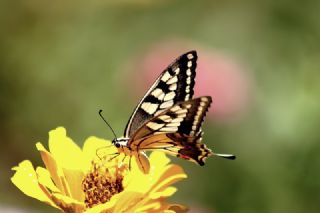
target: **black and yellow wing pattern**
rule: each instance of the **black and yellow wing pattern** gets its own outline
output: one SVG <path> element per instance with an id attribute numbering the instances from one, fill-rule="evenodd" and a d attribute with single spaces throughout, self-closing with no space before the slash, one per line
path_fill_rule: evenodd
<path id="1" fill-rule="evenodd" d="M 212 154 L 211 150 L 206 147 L 206 145 L 201 143 L 203 133 L 201 129 L 202 124 L 207 111 L 212 101 L 210 96 L 205 96 L 178 103 L 165 110 L 147 122 L 139 129 L 135 133 L 128 143 L 128 145 L 134 150 L 142 151 L 153 150 L 161 150 L 169 154 L 188 160 L 192 161 L 200 165 L 204 165 L 206 158 Z"/>
<path id="2" fill-rule="evenodd" d="M 203 132 L 201 128 L 203 121 L 212 101 L 211 96 L 204 96 L 193 99 L 196 72 L 197 60 L 198 57 L 196 51 L 191 51 L 184 54 L 179 57 L 163 71 L 138 104 L 131 116 L 126 126 L 123 138 L 115 138 L 112 143 L 118 147 L 119 153 L 124 153 L 128 155 L 135 157 L 141 170 L 148 174 L 150 165 L 145 151 L 160 150 L 172 155 L 194 162 L 200 165 L 204 165 L 206 158 L 212 154 L 227 158 L 234 159 L 234 155 L 218 154 L 214 153 L 202 143 Z"/>
<path id="3" fill-rule="evenodd" d="M 124 137 L 132 137 L 136 130 L 140 128 L 145 122 L 149 120 L 162 111 L 174 105 L 179 102 L 183 101 L 187 101 L 192 98 L 194 93 L 193 89 L 195 82 L 197 55 L 195 51 L 191 51 L 184 54 L 178 58 L 170 65 L 165 69 L 141 100 L 131 116 L 127 125 L 124 133 Z"/>

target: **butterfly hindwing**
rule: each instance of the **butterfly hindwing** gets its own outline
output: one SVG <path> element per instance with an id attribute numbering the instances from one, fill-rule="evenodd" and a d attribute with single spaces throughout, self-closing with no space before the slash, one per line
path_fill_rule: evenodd
<path id="1" fill-rule="evenodd" d="M 163 111 L 171 107 L 177 103 L 183 101 L 187 101 L 193 98 L 193 89 L 195 82 L 194 82 L 197 57 L 196 51 L 191 51 L 184 54 L 178 58 L 170 65 L 165 69 L 148 91 L 138 105 L 131 116 L 125 130 L 125 137 L 132 137 L 139 128 L 147 121 L 158 115 Z"/>
<path id="2" fill-rule="evenodd" d="M 162 112 L 157 116 L 147 122 L 140 128 L 129 142 L 128 146 L 135 150 L 143 151 L 154 150 L 160 150 L 177 157 L 192 161 L 200 165 L 204 165 L 205 159 L 212 154 L 211 150 L 206 147 L 206 145 L 201 143 L 202 139 L 202 134 L 201 127 L 206 113 L 211 103 L 211 97 L 205 96 L 183 102 L 181 102 Z"/>
<path id="3" fill-rule="evenodd" d="M 178 133 L 163 133 L 154 135 L 135 141 L 132 145 L 139 150 L 148 151 L 153 151 L 158 150 L 163 151 L 171 155 L 187 160 L 194 162 L 202 166 L 205 164 L 206 158 L 212 154 L 211 150 L 207 148 L 205 144 L 201 143 L 202 139 L 202 131 L 199 135 L 193 136 L 189 136 L 184 134 Z"/>
<path id="4" fill-rule="evenodd" d="M 203 96 L 192 100 L 181 102 L 165 110 L 147 122 L 140 128 L 135 133 L 128 143 L 128 146 L 135 150 L 143 151 L 154 150 L 160 150 L 172 155 L 203 165 L 206 158 L 212 154 L 210 149 L 208 149 L 205 145 L 201 143 L 202 135 L 201 126 L 207 111 L 211 103 L 211 97 L 207 96 Z"/>
<path id="5" fill-rule="evenodd" d="M 173 144 L 175 144 L 175 146 L 167 148 L 166 148 L 168 153 L 176 156 L 177 157 L 192 161 L 202 166 L 205 164 L 205 161 L 208 156 L 212 155 L 212 154 L 211 150 L 207 148 L 205 144 L 201 143 L 202 139 L 202 132 L 196 136 L 191 137 L 187 137 L 184 135 L 174 133 L 172 134 L 167 134 L 167 136 L 171 139 Z"/>

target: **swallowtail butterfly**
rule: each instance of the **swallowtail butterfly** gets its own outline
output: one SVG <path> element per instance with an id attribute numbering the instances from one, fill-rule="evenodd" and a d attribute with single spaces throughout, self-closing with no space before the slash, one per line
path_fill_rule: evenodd
<path id="1" fill-rule="evenodd" d="M 205 164 L 205 159 L 211 155 L 215 155 L 231 159 L 235 159 L 234 155 L 214 153 L 201 142 L 203 133 L 201 127 L 205 116 L 212 101 L 211 96 L 204 96 L 193 99 L 196 71 L 197 59 L 197 55 L 196 51 L 190 51 L 180 56 L 162 72 L 138 104 L 131 116 L 126 126 L 124 133 L 124 137 L 116 138 L 111 142 L 118 148 L 118 154 L 123 153 L 128 156 L 135 158 L 140 168 L 144 173 L 148 173 L 150 168 L 149 162 L 145 151 L 160 150 L 168 154 L 194 162 L 202 166 Z"/>

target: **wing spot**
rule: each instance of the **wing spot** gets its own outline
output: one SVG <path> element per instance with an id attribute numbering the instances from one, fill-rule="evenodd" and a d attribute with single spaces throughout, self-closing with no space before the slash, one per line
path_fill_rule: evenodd
<path id="1" fill-rule="evenodd" d="M 165 72 L 163 76 L 162 75 L 161 79 L 163 82 L 167 82 L 169 78 L 170 80 L 171 76 L 168 71 L 166 72 Z"/>
<path id="2" fill-rule="evenodd" d="M 166 127 L 176 127 L 180 126 L 181 123 L 179 122 L 171 122 L 167 124 Z"/>
<path id="3" fill-rule="evenodd" d="M 206 105 L 206 103 L 204 102 L 200 102 L 200 106 L 202 106 L 202 107 Z"/>
<path id="4" fill-rule="evenodd" d="M 143 104 L 142 102 L 141 108 L 146 112 L 151 115 L 157 110 L 158 106 L 158 104 L 154 104 L 149 102 L 144 102 Z"/>
<path id="5" fill-rule="evenodd" d="M 187 94 L 188 93 L 190 92 L 190 85 L 187 85 L 185 90 Z"/>
<path id="6" fill-rule="evenodd" d="M 171 121 L 172 122 L 176 122 L 174 123 L 178 122 L 181 122 L 185 119 L 181 118 L 176 118 Z"/>
<path id="7" fill-rule="evenodd" d="M 163 100 L 165 101 L 172 100 L 175 96 L 176 95 L 175 92 L 173 92 L 173 91 L 169 93 L 165 95 L 165 96 Z"/>
<path id="8" fill-rule="evenodd" d="M 159 118 L 160 119 L 165 122 L 171 122 L 172 120 L 172 118 L 170 116 L 166 115 L 163 115 L 159 116 Z"/>
<path id="9" fill-rule="evenodd" d="M 179 114 L 178 113 L 177 118 L 185 118 L 186 116 L 186 114 L 184 113 L 183 114 Z"/>
<path id="10" fill-rule="evenodd" d="M 168 84 L 172 84 L 177 82 L 178 80 L 177 76 L 173 76 L 175 77 L 169 79 L 166 83 Z"/>
<path id="11" fill-rule="evenodd" d="M 161 110 L 162 109 L 164 109 L 172 106 L 173 104 L 173 100 L 168 101 L 164 102 L 160 105 Z"/>
<path id="12" fill-rule="evenodd" d="M 178 127 L 164 127 L 160 129 L 162 130 L 160 131 L 170 132 L 174 132 L 178 131 Z"/>
<path id="13" fill-rule="evenodd" d="M 187 77 L 186 82 L 189 86 L 191 82 L 191 77 L 189 77 L 191 76 Z"/>
<path id="14" fill-rule="evenodd" d="M 187 69 L 186 73 L 188 76 L 192 76 L 190 75 L 192 74 L 190 69 Z"/>
<path id="15" fill-rule="evenodd" d="M 186 94 L 185 99 L 185 101 L 189 100 L 190 96 L 190 94 Z"/>
<path id="16" fill-rule="evenodd" d="M 170 109 L 170 111 L 175 112 L 179 110 L 180 108 L 181 110 L 181 107 L 177 105 L 175 106 Z"/>
<path id="17" fill-rule="evenodd" d="M 158 98 L 158 100 L 163 100 L 163 99 L 165 95 L 165 93 L 162 93 Z"/>
<path id="18" fill-rule="evenodd" d="M 174 113 L 181 114 L 185 114 L 189 111 L 186 109 L 180 109 Z"/>
<path id="19" fill-rule="evenodd" d="M 154 116 L 158 116 L 160 114 L 165 110 L 163 109 L 158 109 L 155 114 Z"/>
<path id="20" fill-rule="evenodd" d="M 175 71 L 175 74 L 179 74 L 180 70 L 180 68 L 176 68 L 178 69 L 175 69 L 174 73 Z"/>
<path id="21" fill-rule="evenodd" d="M 153 130 L 157 130 L 164 126 L 166 124 L 161 123 L 163 124 L 156 123 L 154 122 L 150 122 L 146 124 L 147 126 L 148 127 L 152 129 Z"/>
<path id="22" fill-rule="evenodd" d="M 192 65 L 192 61 L 188 61 L 187 66 L 190 68 Z"/>
<path id="23" fill-rule="evenodd" d="M 185 107 L 188 109 L 190 109 L 192 105 L 191 104 L 187 104 Z"/>
<path id="24" fill-rule="evenodd" d="M 169 91 L 170 89 L 172 91 L 177 89 L 177 83 L 173 83 L 175 84 L 171 84 L 169 87 Z"/>
<path id="25" fill-rule="evenodd" d="M 192 55 L 191 53 L 187 55 L 187 58 L 190 60 L 194 58 L 193 53 Z"/>
<path id="26" fill-rule="evenodd" d="M 163 89 L 157 88 L 156 89 L 152 91 L 151 95 L 152 95 L 157 98 L 157 99 L 162 100 L 163 97 L 161 96 L 164 96 L 164 92 L 161 90 Z"/>

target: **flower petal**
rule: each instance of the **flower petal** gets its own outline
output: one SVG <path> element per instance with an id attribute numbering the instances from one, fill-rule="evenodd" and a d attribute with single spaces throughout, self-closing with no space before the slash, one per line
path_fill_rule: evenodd
<path id="1" fill-rule="evenodd" d="M 101 158 L 102 157 L 105 155 L 113 153 L 118 152 L 116 148 L 111 142 L 111 141 L 106 140 L 91 136 L 84 142 L 83 149 L 83 155 L 85 159 L 85 166 L 89 168 L 91 167 L 91 161 L 96 158 L 99 157 Z M 106 149 L 108 153 L 104 153 L 104 152 Z"/>
<path id="2" fill-rule="evenodd" d="M 83 202 L 80 202 L 69 197 L 58 193 L 54 193 L 53 195 L 52 193 L 52 199 L 55 203 L 58 206 L 66 213 L 81 213 L 84 211 L 85 207 Z"/>
<path id="3" fill-rule="evenodd" d="M 70 192 L 67 184 L 65 180 L 63 171 L 61 167 L 59 167 L 59 166 L 51 154 L 45 149 L 41 143 L 37 143 L 36 146 L 41 155 L 41 157 L 46 167 L 50 174 L 50 175 L 54 182 L 57 187 L 58 187 L 62 194 L 70 196 Z"/>
<path id="4" fill-rule="evenodd" d="M 39 183 L 50 190 L 50 191 L 55 192 L 60 192 L 60 191 L 52 181 L 50 174 L 47 169 L 46 169 L 42 167 L 38 167 L 36 168 L 36 172 L 38 179 Z"/>
<path id="5" fill-rule="evenodd" d="M 149 174 L 145 174 L 140 170 L 138 165 L 137 164 L 136 160 L 132 160 L 131 166 L 131 170 L 128 174 L 128 175 L 124 177 L 123 183 L 126 190 L 128 191 L 132 191 L 139 192 L 144 194 L 147 193 L 152 185 L 153 181 L 153 176 L 151 176 L 150 172 Z"/>
<path id="6" fill-rule="evenodd" d="M 79 201 L 83 202 L 85 197 L 84 193 L 82 189 L 82 183 L 84 176 L 84 175 L 83 171 L 77 170 L 63 169 L 63 170 L 65 177 L 66 180 L 68 184 L 71 195 L 71 197 Z"/>
<path id="7" fill-rule="evenodd" d="M 134 192 L 130 192 L 128 191 L 126 192 L 118 195 L 121 195 L 118 197 L 116 205 L 114 207 L 111 212 L 117 212 L 115 213 L 122 212 L 135 212 L 134 210 L 136 209 L 136 205 L 138 205 L 140 201 L 141 201 L 144 199 L 144 195 L 142 193 Z"/>
<path id="8" fill-rule="evenodd" d="M 78 145 L 74 143 L 72 139 L 66 136 L 66 132 L 65 128 L 61 127 L 58 127 L 58 128 L 49 132 L 49 149 L 52 155 L 58 164 L 64 168 L 66 168 L 76 170 L 83 170 L 88 169 L 83 167 L 85 163 L 82 155 L 82 151 Z"/>
<path id="9" fill-rule="evenodd" d="M 167 187 L 167 188 L 161 191 L 155 192 L 150 195 L 150 199 L 157 199 L 165 197 L 169 197 L 173 195 L 177 190 L 175 187 Z"/>
<path id="10" fill-rule="evenodd" d="M 164 172 L 158 180 L 158 181 L 154 183 L 152 188 L 150 189 L 150 193 L 153 192 L 158 192 L 163 190 L 167 187 L 182 179 L 186 178 L 187 176 L 181 167 L 177 165 L 171 165 L 167 166 Z"/>
<path id="11" fill-rule="evenodd" d="M 158 168 L 162 168 L 168 164 L 169 162 L 170 164 L 170 159 L 166 156 L 164 152 L 156 151 L 155 151 L 151 153 L 149 159 L 150 157 L 150 162 L 152 162 L 152 165 Z"/>
<path id="12" fill-rule="evenodd" d="M 154 213 L 157 212 L 161 212 L 163 211 L 158 211 L 162 209 L 161 206 L 161 202 L 156 201 L 152 201 L 148 203 L 145 203 L 139 207 L 137 208 L 135 212 L 150 212 Z"/>
<path id="13" fill-rule="evenodd" d="M 27 160 L 23 160 L 17 167 L 15 167 L 11 169 L 17 171 L 11 179 L 12 182 L 25 194 L 29 196 L 39 200 L 43 202 L 45 202 L 55 207 L 56 207 L 50 198 L 48 194 L 43 190 L 41 188 L 38 183 L 37 175 L 33 167 L 31 162 Z"/>

